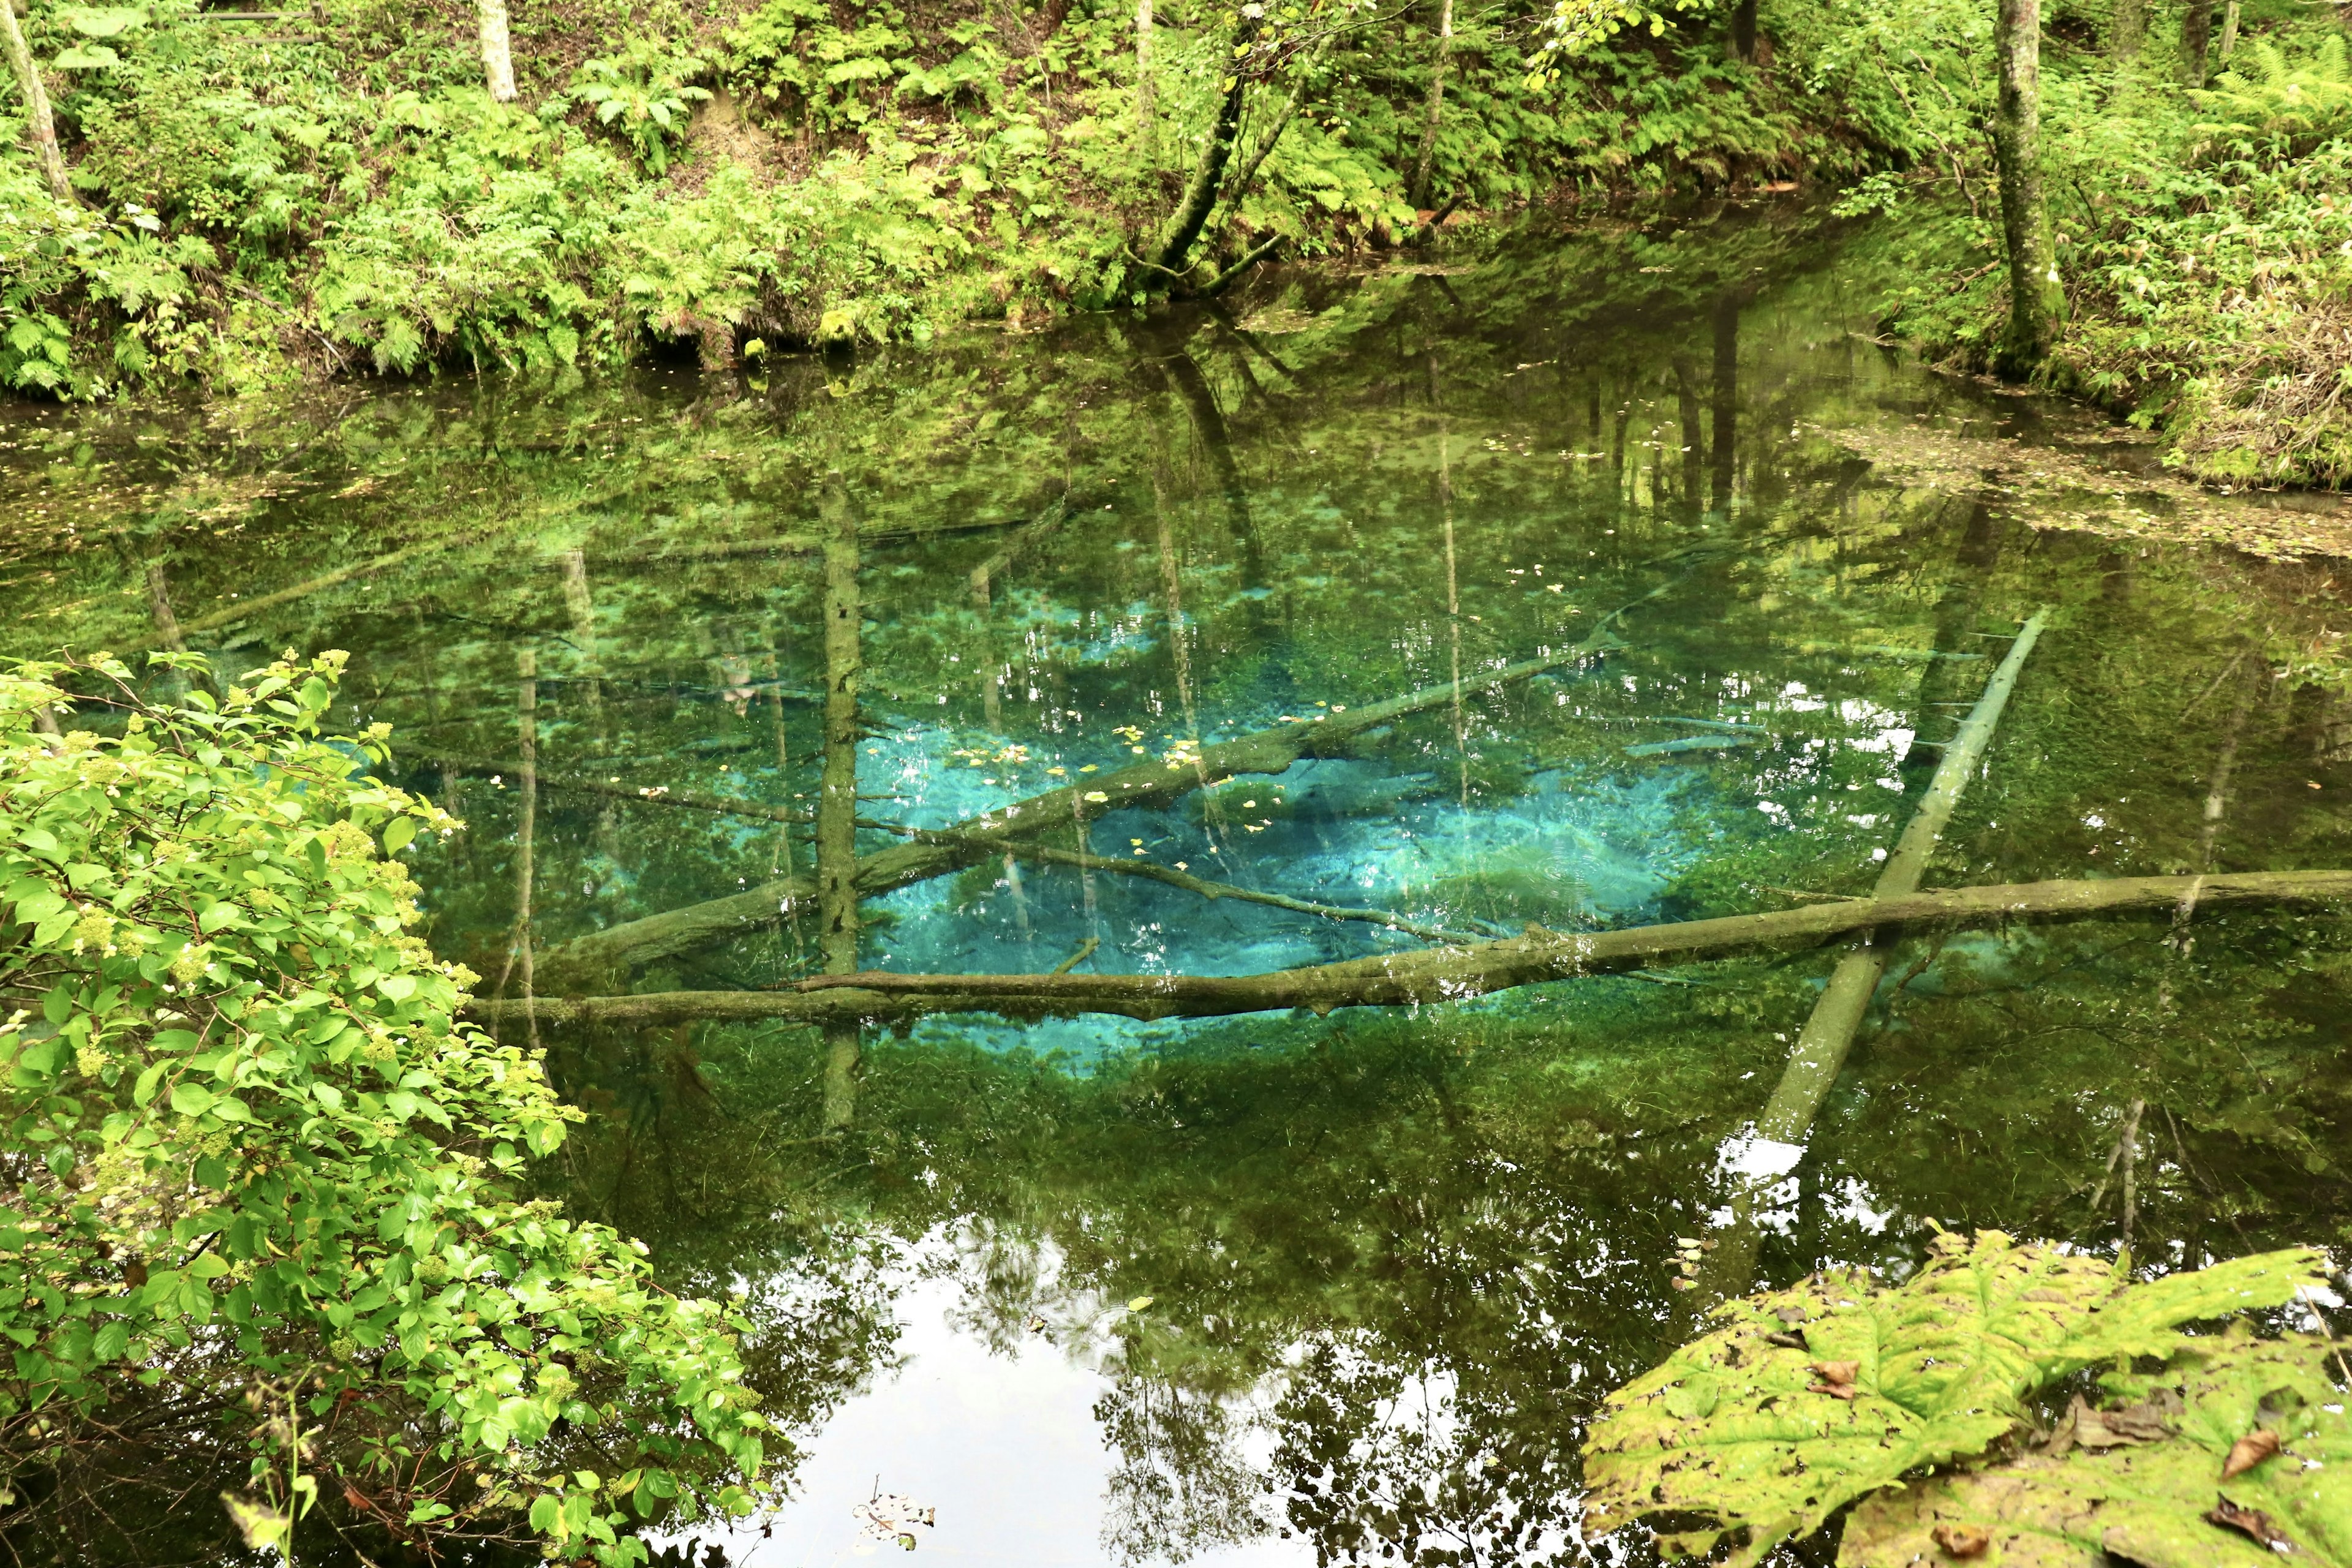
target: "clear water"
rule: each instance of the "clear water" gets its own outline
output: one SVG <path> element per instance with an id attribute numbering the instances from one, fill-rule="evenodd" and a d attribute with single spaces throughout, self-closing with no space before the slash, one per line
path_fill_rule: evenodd
<path id="1" fill-rule="evenodd" d="M 455 847 L 416 850 L 436 948 L 514 989 L 520 655 L 536 661 L 535 948 L 812 869 L 806 826 L 683 808 L 646 790 L 807 808 L 817 799 L 825 567 L 811 551 L 839 496 L 859 519 L 864 816 L 934 828 L 1134 761 L 1431 688 L 1444 700 L 1356 751 L 1083 824 L 1087 851 L 1470 936 L 1687 919 L 1865 889 L 1951 731 L 2026 615 L 2052 618 L 1930 873 L 1931 883 L 2346 865 L 2352 721 L 2337 693 L 2336 567 L 2040 528 L 2056 510 L 1993 485 L 1923 483 L 1856 455 L 1914 437 L 2136 461 L 2095 422 L 1909 366 L 1863 339 L 1878 278 L 1861 243 L 1801 212 L 1526 234 L 1468 260 L 1272 277 L 1231 307 L 774 364 L 743 383 L 656 371 L 603 384 L 470 381 L 190 414 L 21 410 L 3 427 L 14 651 L 183 643 L 230 667 L 285 646 L 352 649 L 351 721 L 394 724 L 401 777 L 472 825 Z M 764 1568 L 830 1564 L 856 1548 L 851 1507 L 879 1487 L 939 1510 L 922 1554 L 1019 1563 L 1619 1561 L 1645 1548 L 1580 1538 L 1576 1452 L 1587 1414 L 1690 1327 L 1671 1279 L 1676 1237 L 1699 1235 L 1833 955 L 1817 952 L 1535 988 L 1448 1008 L 1163 1023 L 937 1017 L 869 1037 L 855 1131 L 817 1135 L 821 1042 L 786 1026 L 550 1031 L 551 1066 L 592 1117 L 548 1185 L 646 1240 L 678 1289 L 749 1289 L 761 1310 L 760 1380 L 795 1436 L 778 1510 L 734 1535 L 669 1545 Z M 1758 1275 L 1783 1280 L 1827 1260 L 1906 1268 L 1937 1222 L 2113 1247 L 2124 1217 L 2107 1162 L 2136 1098 L 2134 1252 L 2152 1268 L 2348 1234 L 2341 931 L 2332 916 L 2201 912 L 2185 945 L 2164 918 L 1959 934 L 1905 945 L 1855 1055 L 1766 1220 Z M 1091 973 L 1242 973 L 1426 946 L 1426 938 L 1070 866 L 995 860 L 866 900 L 864 963 L 899 971 L 1036 973 L 1076 954 Z M 621 977 L 637 990 L 767 986 L 815 967 L 814 918 L 797 916 Z M 218 1522 L 193 1514 L 58 1555 L 214 1561 Z M 1487 690 L 1479 671 L 1574 646 L 1621 607 L 1613 645 L 1547 676 Z"/>

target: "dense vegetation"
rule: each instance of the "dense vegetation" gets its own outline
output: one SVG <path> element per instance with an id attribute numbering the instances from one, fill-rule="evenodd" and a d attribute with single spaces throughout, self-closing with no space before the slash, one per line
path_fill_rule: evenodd
<path id="1" fill-rule="evenodd" d="M 1636 191 L 1736 191 L 1789 178 L 1848 189 L 1854 207 L 1911 208 L 1902 234 L 1919 265 L 1893 323 L 1940 356 L 1990 363 L 2004 307 L 1995 212 L 1991 18 L 1976 0 L 1730 6 L 1322 5 L 1282 8 L 1055 3 L 1006 9 L 795 0 L 522 10 L 513 21 L 509 81 L 487 89 L 479 18 L 446 3 L 421 14 L 357 0 L 235 21 L 184 1 L 84 7 L 37 0 L 6 124 L 26 132 L 26 84 L 44 85 L 58 131 L 51 174 L 32 148 L 0 162 L 0 384 L 72 397 L 184 382 L 244 389 L 301 374 L 612 361 L 680 343 L 715 367 L 809 341 L 891 337 L 1220 286 L 1243 261 L 1392 246 L 1535 201 Z M 2039 374 L 2171 428 L 2190 468 L 2222 480 L 2336 480 L 2347 461 L 2336 408 L 2352 91 L 2340 40 L 2284 0 L 2143 15 L 2147 0 L 2123 0 L 2114 14 L 2062 5 L 2050 20 L 2042 158 L 2068 318 Z"/>
<path id="2" fill-rule="evenodd" d="M 15 1349 L 0 1403 L 9 1497 L 62 1513 L 89 1507 L 88 1449 L 107 1443 L 184 1468 L 171 1490 L 215 1478 L 249 1545 L 293 1555 L 292 1532 L 324 1495 L 340 1497 L 348 1518 L 403 1540 L 539 1537 L 614 1564 L 644 1560 L 634 1522 L 747 1507 L 766 1427 L 735 1349 L 739 1313 L 657 1289 L 633 1244 L 515 1191 L 528 1157 L 553 1152 L 570 1119 L 534 1058 L 452 1021 L 470 973 L 436 960 L 414 934 L 415 884 L 394 855 L 454 821 L 353 767 L 383 757 L 382 732 L 332 742 L 318 734 L 345 659 L 270 664 L 216 697 L 199 683 L 170 706 L 142 699 L 122 664 L 19 665 L 0 679 L 0 873 L 11 916 L 0 977 L 8 1204 L 0 1220 L 1 1329 Z M 242 1477 L 224 1464 L 247 1423 L 251 1462 Z M 84 722 L 61 731 L 56 714 L 76 707 Z"/>

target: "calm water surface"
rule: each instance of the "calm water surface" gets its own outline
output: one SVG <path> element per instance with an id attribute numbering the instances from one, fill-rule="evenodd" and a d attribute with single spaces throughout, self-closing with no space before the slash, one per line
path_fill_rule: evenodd
<path id="1" fill-rule="evenodd" d="M 1910 367 L 1860 337 L 1883 279 L 1845 239 L 1803 214 L 1760 214 L 1517 238 L 1479 260 L 1269 278 L 1225 308 L 775 363 L 742 383 L 661 371 L 593 384 L 478 380 L 203 416 L 31 411 L 5 426 L 12 648 L 186 646 L 234 669 L 285 647 L 352 650 L 349 721 L 394 725 L 401 782 L 446 803 L 470 831 L 414 853 L 436 948 L 518 995 L 526 938 L 544 992 L 576 937 L 810 873 L 821 767 L 827 595 L 858 596 L 860 852 L 1139 762 L 1183 769 L 1197 746 L 1423 690 L 1430 704 L 1337 756 L 1054 826 L 1058 860 L 994 858 L 864 900 L 862 963 L 899 971 L 1244 973 L 1476 937 L 1731 914 L 1865 890 L 1950 734 L 2028 615 L 2051 618 L 1928 878 L 1933 884 L 2351 864 L 2352 712 L 2342 700 L 2333 570 L 2054 531 L 1996 487 L 1925 487 L 1861 459 L 1847 431 L 2102 447 L 2079 417 Z M 1835 956 L 1822 952 L 1540 987 L 1458 1006 L 1181 1022 L 941 1018 L 868 1035 L 855 1130 L 820 1137 L 821 1040 L 786 1026 L 546 1030 L 551 1068 L 591 1118 L 543 1180 L 583 1211 L 644 1237 L 677 1289 L 751 1292 L 759 1377 L 793 1435 L 789 1500 L 738 1534 L 678 1546 L 739 1564 L 816 1568 L 866 1549 L 850 1509 L 879 1489 L 938 1510 L 921 1554 L 985 1563 L 1631 1562 L 1647 1546 L 1580 1535 L 1577 1447 L 1596 1401 L 1691 1330 L 1675 1249 L 1720 1225 L 1736 1153 Z M 2344 936 L 2333 918 L 2212 913 L 1922 938 L 1900 947 L 1856 1054 L 1752 1239 L 1759 1283 L 1839 1260 L 1906 1270 L 1938 1223 L 2116 1246 L 2154 1268 L 2347 1234 Z M 819 966 L 816 915 L 797 904 L 730 937 L 569 980 L 635 991 L 766 987 Z M 1142 862 L 1295 901 L 1392 915 L 1412 931 L 1191 891 L 1102 862 Z M 529 931 L 520 923 L 522 729 L 536 746 Z M 119 1561 L 217 1561 L 209 1517 Z M 1543 676 L 1488 688 L 1481 672 L 1584 647 Z M 2126 1221 L 2118 1134 L 2140 1101 Z"/>

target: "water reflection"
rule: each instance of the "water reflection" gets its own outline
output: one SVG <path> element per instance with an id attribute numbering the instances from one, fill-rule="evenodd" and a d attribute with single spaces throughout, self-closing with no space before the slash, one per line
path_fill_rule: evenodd
<path id="1" fill-rule="evenodd" d="M 283 644 L 353 649 L 351 720 L 396 725 L 404 774 L 474 826 L 418 859 L 438 946 L 509 995 L 760 990 L 823 970 L 1244 973 L 1484 936 L 1736 912 L 1864 891 L 2008 635 L 2039 605 L 2053 616 L 1929 875 L 1930 884 L 2344 864 L 2348 737 L 2326 572 L 2051 532 L 1995 489 L 1910 484 L 1822 434 L 1853 426 L 1971 440 L 2047 416 L 1901 366 L 1854 338 L 1865 264 L 1818 223 L 1784 216 L 1528 241 L 1478 264 L 1275 279 L 1233 308 L 774 368 L 762 384 L 651 376 L 591 388 L 470 382 L 211 428 L 99 413 L 73 429 L 89 459 L 0 475 L 45 522 L 8 569 L 52 614 L 12 627 L 13 645 L 187 646 L 230 669 Z M 751 1023 L 541 1028 L 553 1069 L 593 1118 L 543 1181 L 580 1209 L 646 1238 L 678 1289 L 750 1290 L 796 1501 L 721 1549 L 748 1563 L 832 1563 L 877 1484 L 941 1510 L 920 1551 L 1036 1561 L 1586 1561 L 1576 1448 L 1595 1404 L 1688 1325 L 1677 1261 L 1745 1180 L 1722 1153 L 1759 1115 L 1834 956 L 1812 952 L 1532 989 L 1465 1006 L 1183 1023 L 939 1016 L 857 1035 Z M 1906 1269 L 1935 1222 L 2115 1245 L 2158 1267 L 2344 1232 L 2342 942 L 2333 919 L 2241 910 L 1911 938 L 1895 946 L 1853 1058 L 1753 1214 L 1753 1270 L 1780 1281 L 1830 1260 Z M 1337 754 L 1203 785 L 1202 748 L 1417 691 L 1429 706 Z M 917 837 L 1051 794 L 1071 814 L 1021 845 L 916 863 Z M 1094 813 L 1089 783 L 1140 763 L 1179 781 L 1163 799 Z M 1499 686 L 1489 671 L 1583 645 L 1575 661 Z"/>

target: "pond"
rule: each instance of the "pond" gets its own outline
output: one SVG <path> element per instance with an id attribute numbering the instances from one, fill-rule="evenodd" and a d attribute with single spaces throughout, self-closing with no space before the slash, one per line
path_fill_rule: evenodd
<path id="1" fill-rule="evenodd" d="M 796 981 L 827 967 L 971 975 L 1244 976 L 1478 942 L 1806 907 L 1865 892 L 2025 621 L 2044 619 L 1926 874 L 1933 887 L 2352 865 L 2352 747 L 2335 566 L 2171 538 L 2305 539 L 2326 514 L 2182 495 L 2125 431 L 1904 362 L 1868 340 L 1885 278 L 1866 235 L 1797 207 L 1533 227 L 1440 260 L 1273 274 L 1230 303 L 769 363 L 724 381 L 656 368 L 614 381 L 471 379 L 205 411 L 23 411 L 1 426 L 12 651 L 184 647 L 232 673 L 284 647 L 350 649 L 349 724 L 393 726 L 396 779 L 467 820 L 463 836 L 410 847 L 437 952 L 472 967 L 586 1113 L 546 1191 L 646 1240 L 672 1288 L 749 1293 L 758 1379 L 789 1435 L 789 1500 L 732 1534 L 667 1542 L 691 1561 L 796 1568 L 898 1543 L 958 1562 L 1058 1563 L 1638 1561 L 1647 1547 L 1580 1535 L 1578 1445 L 1598 1401 L 1692 1331 L 1689 1243 L 1760 1285 L 1839 1261 L 1904 1273 L 1941 1226 L 2066 1240 L 2163 1268 L 2352 1233 L 2344 931 L 2330 915 L 2249 905 L 1925 934 L 1895 944 L 1853 1054 L 1808 1130 L 1757 1178 L 1755 1124 L 1841 950 L 1834 942 L 1404 1006 L 1288 1007 L 1202 1018 L 903 1011 L 861 1028 L 793 1016 Z M 226 1559 L 210 1508 L 18 1534 L 30 1557 L 152 1563 Z M 533 1013 L 520 1000 L 731 993 L 734 1009 Z M 882 1494 L 936 1513 L 876 1532 L 852 1510 Z M 1224 773 L 1234 742 L 1286 750 L 1263 771 Z M 823 893 L 850 847 L 856 898 Z"/>

